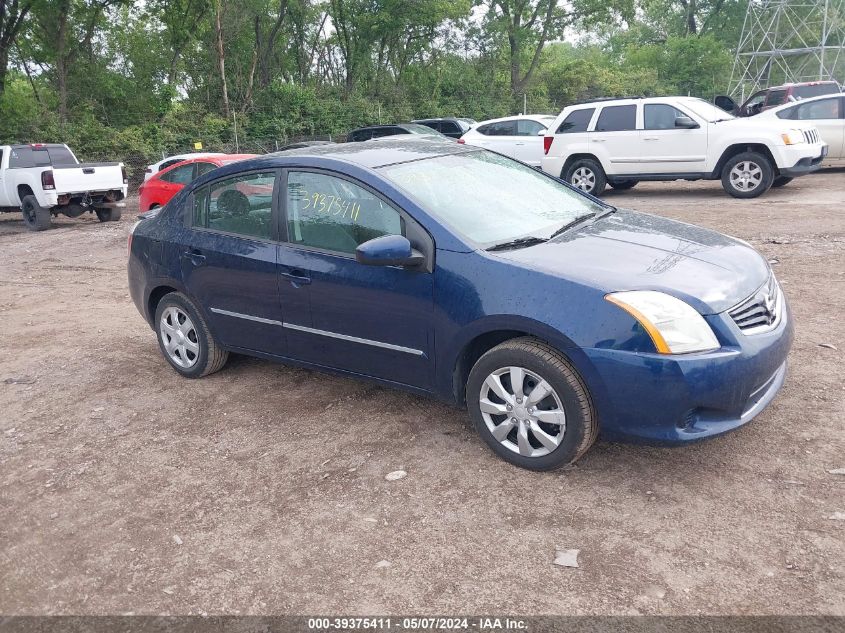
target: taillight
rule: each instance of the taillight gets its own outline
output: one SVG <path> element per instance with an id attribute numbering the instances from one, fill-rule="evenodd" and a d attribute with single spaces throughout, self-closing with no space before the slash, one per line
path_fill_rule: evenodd
<path id="1" fill-rule="evenodd" d="M 137 220 L 130 228 L 129 232 L 128 237 L 127 251 L 129 256 L 131 256 L 131 251 L 134 232 L 138 225 L 140 224 L 141 220 Z"/>
<path id="2" fill-rule="evenodd" d="M 123 181 L 124 184 L 128 184 L 128 179 L 127 172 L 125 166 L 121 166 L 122 175 Z"/>
<path id="3" fill-rule="evenodd" d="M 54 175 L 52 170 L 46 170 L 41 173 L 42 190 L 55 190 L 55 186 Z"/>
<path id="4" fill-rule="evenodd" d="M 457 138 L 457 143 L 460 144 L 465 144 L 465 140 L 461 138 L 459 138 L 458 140 Z"/>
<path id="5" fill-rule="evenodd" d="M 552 145 L 554 138 L 553 136 L 544 136 L 544 154 L 547 155 Z"/>

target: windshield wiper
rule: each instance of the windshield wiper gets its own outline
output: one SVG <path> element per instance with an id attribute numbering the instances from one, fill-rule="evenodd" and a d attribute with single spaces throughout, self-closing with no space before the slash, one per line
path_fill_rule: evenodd
<path id="1" fill-rule="evenodd" d="M 548 241 L 547 239 L 533 236 L 523 237 L 491 246 L 486 249 L 488 251 L 496 251 L 527 247 Z"/>
<path id="2" fill-rule="evenodd" d="M 591 218 L 596 216 L 596 212 L 592 212 L 578 217 L 558 229 L 551 235 L 549 239 L 551 239 L 560 235 L 576 225 L 582 222 L 583 220 Z M 612 210 L 616 210 L 615 209 L 611 207 Z"/>

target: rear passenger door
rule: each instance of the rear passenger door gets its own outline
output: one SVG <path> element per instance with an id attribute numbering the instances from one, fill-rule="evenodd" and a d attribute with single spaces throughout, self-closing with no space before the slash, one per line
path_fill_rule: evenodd
<path id="1" fill-rule="evenodd" d="M 643 167 L 640 154 L 639 133 L 636 128 L 637 110 L 637 104 L 628 104 L 624 105 L 608 105 L 601 108 L 596 122 L 594 131 L 590 134 L 589 143 L 590 151 L 599 158 L 608 175 L 633 174 L 641 172 Z"/>
<path id="2" fill-rule="evenodd" d="M 426 389 L 431 388 L 433 365 L 431 351 L 432 347 L 433 273 L 424 269 L 408 269 L 396 266 L 371 266 L 358 263 L 354 257 L 357 246 L 378 236 L 405 234 L 415 247 L 433 258 L 433 241 L 415 221 L 364 184 L 336 174 L 318 170 L 292 169 L 287 172 L 287 185 L 284 197 L 287 220 L 283 227 L 287 242 L 281 246 L 279 256 L 279 293 L 285 317 L 285 328 L 290 356 L 307 362 Z"/>
<path id="3" fill-rule="evenodd" d="M 519 119 L 517 122 L 517 135 L 519 138 L 515 144 L 515 148 L 514 157 L 534 167 L 539 167 L 543 156 L 543 137 L 539 135 L 547 128 L 539 122 L 529 119 Z"/>
<path id="4" fill-rule="evenodd" d="M 483 126 L 484 131 L 479 127 L 479 132 L 485 133 L 485 137 L 481 143 L 477 143 L 488 149 L 498 152 L 511 157 L 518 158 L 518 154 L 517 150 L 524 140 L 517 133 L 517 120 L 508 120 L 493 123 Z"/>
<path id="5" fill-rule="evenodd" d="M 225 346 L 279 355 L 283 355 L 286 349 L 282 315 L 279 302 L 277 276 L 277 204 L 280 175 L 279 170 L 261 170 L 242 173 L 214 181 L 194 192 L 190 202 L 191 212 L 180 253 L 183 282 L 187 291 L 203 308 L 215 335 Z"/>

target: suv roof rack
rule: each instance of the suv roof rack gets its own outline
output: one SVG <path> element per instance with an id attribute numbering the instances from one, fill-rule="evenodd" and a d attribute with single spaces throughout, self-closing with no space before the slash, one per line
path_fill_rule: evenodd
<path id="1" fill-rule="evenodd" d="M 621 100 L 628 100 L 643 99 L 647 97 L 640 95 L 635 96 L 624 96 L 606 97 L 589 99 L 575 102 L 568 105 L 576 105 L 608 101 Z"/>

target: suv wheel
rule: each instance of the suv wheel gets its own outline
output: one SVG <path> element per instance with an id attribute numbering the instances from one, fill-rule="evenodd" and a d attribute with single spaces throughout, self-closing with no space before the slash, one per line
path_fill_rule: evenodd
<path id="1" fill-rule="evenodd" d="M 34 195 L 26 195 L 21 202 L 21 210 L 25 225 L 30 231 L 42 231 L 48 229 L 51 224 L 51 218 L 50 209 L 42 207 L 38 204 L 37 200 Z"/>
<path id="2" fill-rule="evenodd" d="M 215 341 L 198 309 L 188 297 L 181 293 L 169 293 L 160 300 L 156 310 L 155 323 L 160 349 L 165 358 L 178 373 L 187 378 L 198 378 L 221 370 L 228 357 L 228 353 Z"/>
<path id="3" fill-rule="evenodd" d="M 753 198 L 763 194 L 771 187 L 774 179 L 774 171 L 768 157 L 756 152 L 744 152 L 730 158 L 723 167 L 721 179 L 724 190 L 732 196 L 738 198 Z"/>
<path id="4" fill-rule="evenodd" d="M 510 463 L 532 470 L 548 470 L 570 464 L 579 458 L 594 442 L 598 433 L 597 419 L 587 388 L 565 357 L 552 347 L 538 340 L 526 337 L 507 341 L 490 350 L 479 359 L 471 371 L 466 386 L 467 406 L 476 430 L 495 453 Z"/>
<path id="5" fill-rule="evenodd" d="M 565 172 L 563 179 L 579 189 L 594 196 L 598 196 L 602 194 L 606 188 L 607 180 L 604 172 L 601 166 L 596 160 L 590 159 L 578 159 L 571 164 Z"/>

